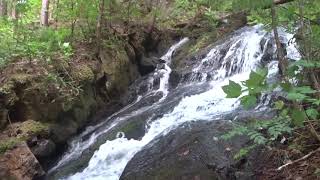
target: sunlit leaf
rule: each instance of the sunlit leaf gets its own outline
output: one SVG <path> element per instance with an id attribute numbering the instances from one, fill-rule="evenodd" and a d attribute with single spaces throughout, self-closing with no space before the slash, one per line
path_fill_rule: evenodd
<path id="1" fill-rule="evenodd" d="M 230 84 L 222 87 L 223 91 L 227 94 L 227 98 L 237 98 L 242 94 L 241 90 L 242 90 L 241 84 L 240 86 L 237 82 L 236 84 L 235 82 L 230 80 L 229 83 Z"/>
<path id="2" fill-rule="evenodd" d="M 248 95 L 241 98 L 241 103 L 244 107 L 245 109 L 249 109 L 255 106 L 257 102 L 257 98 L 256 97 L 251 95 Z"/>
<path id="3" fill-rule="evenodd" d="M 314 120 L 317 119 L 318 115 L 319 117 L 319 113 L 316 109 L 312 108 L 310 108 L 306 110 L 306 114 L 309 115 L 307 116 Z"/>
<path id="4" fill-rule="evenodd" d="M 304 111 L 299 109 L 293 109 L 291 113 L 291 117 L 293 121 L 294 125 L 298 126 L 302 126 L 306 118 L 306 115 Z"/>

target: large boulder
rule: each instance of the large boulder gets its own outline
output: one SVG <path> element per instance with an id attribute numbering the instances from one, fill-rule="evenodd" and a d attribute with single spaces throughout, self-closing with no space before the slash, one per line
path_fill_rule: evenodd
<path id="1" fill-rule="evenodd" d="M 233 125 L 228 121 L 198 121 L 196 122 L 186 123 L 182 125 L 175 130 L 164 136 L 161 136 L 157 139 L 146 146 L 143 150 L 136 154 L 133 158 L 127 165 L 120 179 L 123 180 L 174 180 L 210 180 L 221 179 L 225 180 L 242 179 L 254 179 L 254 159 L 243 159 L 235 160 L 234 156 L 238 153 L 240 149 L 248 145 L 249 141 L 246 137 L 237 137 L 230 140 L 223 140 L 219 137 L 230 129 Z"/>
<path id="2" fill-rule="evenodd" d="M 45 173 L 41 167 L 41 166 L 38 161 L 30 150 L 26 143 L 22 143 L 17 145 L 13 149 L 9 150 L 5 153 L 2 155 L 0 155 L 0 176 L 2 180 L 10 180 L 14 179 L 19 180 L 31 180 L 35 179 L 40 178 L 45 175 Z"/>
<path id="3" fill-rule="evenodd" d="M 153 57 L 145 57 L 143 56 L 138 64 L 139 65 L 138 67 L 140 74 L 145 75 L 150 73 L 154 71 L 157 67 L 157 65 L 161 63 L 161 60 L 159 58 Z"/>
<path id="4" fill-rule="evenodd" d="M 44 158 L 49 157 L 55 152 L 56 146 L 54 142 L 52 142 L 52 140 L 37 138 L 35 136 L 35 138 L 31 140 L 28 144 L 31 149 L 32 153 L 37 157 L 40 158 Z"/>

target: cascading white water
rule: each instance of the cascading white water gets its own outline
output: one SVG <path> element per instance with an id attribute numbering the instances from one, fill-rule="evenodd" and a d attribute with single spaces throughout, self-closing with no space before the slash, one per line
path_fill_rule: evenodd
<path id="1" fill-rule="evenodd" d="M 88 167 L 81 172 L 66 178 L 70 180 L 118 180 L 126 165 L 133 156 L 146 145 L 159 135 L 163 135 L 183 123 L 188 121 L 205 120 L 211 120 L 212 116 L 235 109 L 238 105 L 237 100 L 233 99 L 224 99 L 225 95 L 220 87 L 227 84 L 227 81 L 217 81 L 212 84 L 216 87 L 204 93 L 184 98 L 179 104 L 171 113 L 165 114 L 162 118 L 150 123 L 148 131 L 141 140 L 128 139 L 124 137 L 109 141 L 102 145 L 94 154 L 89 163 Z M 248 77 L 248 73 L 244 73 L 230 78 L 235 81 L 244 80 Z"/>
<path id="2" fill-rule="evenodd" d="M 86 168 L 79 172 L 70 176 L 62 178 L 68 180 L 115 180 L 119 179 L 126 165 L 134 155 L 155 138 L 166 134 L 185 122 L 196 121 L 208 121 L 213 120 L 220 115 L 231 111 L 239 107 L 239 101 L 236 99 L 226 99 L 221 87 L 228 84 L 229 79 L 238 82 L 245 80 L 249 77 L 249 73 L 260 65 L 265 48 L 261 49 L 260 42 L 266 35 L 261 26 L 256 26 L 247 29 L 229 40 L 213 48 L 201 62 L 194 69 L 194 74 L 200 73 L 204 75 L 201 79 L 205 79 L 207 67 L 203 65 L 209 62 L 210 64 L 219 63 L 218 67 L 215 71 L 211 85 L 211 89 L 203 93 L 186 97 L 182 99 L 176 107 L 172 111 L 165 114 L 162 117 L 152 121 L 148 124 L 145 135 L 139 140 L 120 137 L 113 140 L 107 140 L 94 154 L 91 158 Z M 188 40 L 184 39 L 170 49 L 166 55 L 161 58 L 166 61 L 164 69 L 160 69 L 155 73 L 162 73 L 159 91 L 163 92 L 163 97 L 160 101 L 164 100 L 170 92 L 168 92 L 168 81 L 171 70 L 170 65 L 171 58 L 174 51 Z M 291 53 L 293 58 L 298 58 L 298 53 L 294 46 L 288 46 L 287 51 Z M 269 64 L 270 75 L 276 73 L 277 65 L 276 61 Z M 99 133 L 93 133 L 87 142 L 93 142 Z M 283 32 L 281 36 L 285 37 L 285 41 L 291 40 L 291 35 Z M 222 48 L 228 46 L 227 52 L 222 56 Z M 116 124 L 112 124 L 102 132 L 105 132 L 110 129 Z M 138 113 L 145 110 L 145 107 L 135 112 Z M 80 144 L 76 148 L 84 149 Z M 77 157 L 69 153 L 69 157 Z M 125 120 L 124 116 L 119 119 Z"/>
<path id="3" fill-rule="evenodd" d="M 167 97 L 168 93 L 169 80 L 170 74 L 172 71 L 170 67 L 171 62 L 174 51 L 176 50 L 184 44 L 190 40 L 188 38 L 184 38 L 178 43 L 171 47 L 165 55 L 160 58 L 160 59 L 165 61 L 164 68 L 157 72 L 156 73 L 161 73 L 160 84 L 158 91 L 160 91 L 163 93 L 163 97 L 159 100 L 161 101 L 165 99 Z"/>
<path id="4" fill-rule="evenodd" d="M 82 141 L 82 138 L 88 135 L 98 128 L 103 126 L 104 122 L 93 127 L 89 127 L 81 134 L 76 138 L 70 142 L 70 148 L 67 153 L 63 156 L 56 166 L 50 169 L 49 173 L 54 171 L 58 168 L 64 165 L 70 161 L 76 159 L 81 156 L 83 152 L 96 142 L 96 139 L 101 135 L 107 132 L 117 125 L 118 123 L 127 119 L 134 115 L 144 111 L 149 108 L 143 108 L 126 115 L 122 117 L 118 117 L 117 120 L 110 125 L 104 130 L 99 132 L 95 132 L 91 135 L 89 139 Z M 163 68 L 159 67 L 155 71 L 153 76 L 149 77 L 148 89 L 150 90 L 147 95 L 156 93 L 157 92 L 162 92 L 163 96 L 159 101 L 159 102 L 166 98 L 168 91 L 168 83 L 171 70 L 170 66 L 172 57 L 175 51 L 189 41 L 189 38 L 184 38 L 169 49 L 165 55 L 159 58 L 164 61 Z M 141 96 L 138 96 L 135 102 L 125 107 L 121 110 L 111 116 L 104 121 L 107 121 L 117 116 L 117 115 L 133 106 L 141 100 Z M 152 90 L 153 84 L 153 77 L 159 75 L 160 75 L 160 84 L 158 90 Z"/>

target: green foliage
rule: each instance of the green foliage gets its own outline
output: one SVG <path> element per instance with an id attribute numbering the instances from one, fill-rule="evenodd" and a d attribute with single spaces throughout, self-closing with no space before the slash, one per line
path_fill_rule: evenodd
<path id="1" fill-rule="evenodd" d="M 227 98 L 237 98 L 243 94 L 246 93 L 248 94 L 241 97 L 241 102 L 243 106 L 247 109 L 251 108 L 255 106 L 257 101 L 257 97 L 264 91 L 268 89 L 266 85 L 266 78 L 268 73 L 267 69 L 258 69 L 257 71 L 253 71 L 251 72 L 248 80 L 241 82 L 241 84 L 245 87 L 243 91 L 241 85 L 233 81 L 229 81 L 229 85 L 223 86 L 222 88 L 227 95 Z"/>
<path id="2" fill-rule="evenodd" d="M 315 172 L 313 173 L 318 177 L 320 177 L 320 168 L 316 168 Z"/>
<path id="3" fill-rule="evenodd" d="M 250 145 L 252 146 L 245 147 L 240 149 L 238 153 L 234 155 L 234 159 L 239 160 L 244 157 L 252 150 L 257 146 L 255 145 Z"/>
<path id="4" fill-rule="evenodd" d="M 13 137 L 5 140 L 0 141 L 0 155 L 4 153 L 8 150 L 14 148 L 17 144 L 22 142 L 23 141 L 18 138 Z"/>
<path id="5" fill-rule="evenodd" d="M 256 145 L 262 145 L 269 144 L 278 139 L 282 134 L 287 133 L 291 134 L 292 130 L 292 129 L 290 121 L 287 117 L 277 117 L 273 119 L 266 121 L 262 121 L 256 120 L 250 123 L 246 124 L 235 124 L 233 129 L 227 133 L 222 136 L 222 138 L 226 140 L 240 135 L 243 136 L 243 135 L 248 136 L 251 141 Z"/>
<path id="6" fill-rule="evenodd" d="M 229 98 L 240 98 L 242 105 L 246 108 L 254 107 L 261 94 L 272 92 L 276 88 L 281 88 L 285 94 L 282 100 L 274 101 L 274 109 L 278 111 L 278 115 L 273 120 L 265 121 L 256 121 L 253 123 L 235 126 L 233 130 L 226 134 L 224 137 L 230 138 L 237 135 L 244 135 L 249 137 L 253 145 L 248 148 L 241 149 L 236 157 L 240 157 L 257 145 L 261 145 L 273 143 L 276 140 L 283 134 L 289 134 L 297 127 L 305 126 L 306 121 L 312 120 L 317 124 L 320 116 L 319 111 L 320 100 L 319 97 L 319 90 L 315 88 L 314 82 L 310 76 L 316 70 L 318 71 L 320 67 L 319 58 L 320 60 L 320 29 L 319 24 L 315 24 L 319 17 L 319 10 L 313 7 L 320 7 L 320 1 L 311 0 L 304 2 L 302 7 L 301 4 L 302 1 L 289 3 L 282 5 L 276 7 L 278 24 L 291 31 L 295 29 L 297 22 L 301 21 L 300 12 L 304 10 L 304 26 L 298 29 L 296 42 L 299 44 L 299 49 L 302 56 L 302 60 L 289 63 L 286 73 L 282 79 L 272 83 L 267 83 L 266 78 L 267 72 L 259 70 L 256 72 L 251 72 L 249 79 L 237 85 L 233 82 L 222 88 Z M 270 28 L 271 20 L 270 10 L 261 8 L 270 5 L 260 1 L 255 2 L 244 0 L 238 0 L 233 3 L 240 9 L 250 10 L 250 15 L 248 19 L 250 23 L 255 24 L 263 23 L 268 28 Z M 239 85 L 242 84 L 242 90 L 239 95 Z"/>
<path id="7" fill-rule="evenodd" d="M 272 2 L 271 0 L 261 0 L 257 1 L 247 0 L 234 0 L 233 3 L 233 9 L 239 10 L 243 10 L 258 9 L 262 9 L 266 7 L 270 7 Z"/>
<path id="8" fill-rule="evenodd" d="M 219 14 L 228 13 L 226 12 L 231 11 L 232 4 L 233 0 L 224 1 L 226 0 L 197 0 L 193 1 L 185 0 L 176 0 L 174 1 L 175 5 L 174 10 L 172 18 L 186 19 L 195 17 L 196 15 L 203 14 L 204 19 L 206 19 L 211 27 L 214 28 L 218 25 Z"/>
<path id="9" fill-rule="evenodd" d="M 227 95 L 227 98 L 236 98 L 240 96 L 242 92 L 241 93 L 242 88 L 241 85 L 240 85 L 235 82 L 230 80 L 229 83 L 230 84 L 222 87 L 222 88 Z"/>

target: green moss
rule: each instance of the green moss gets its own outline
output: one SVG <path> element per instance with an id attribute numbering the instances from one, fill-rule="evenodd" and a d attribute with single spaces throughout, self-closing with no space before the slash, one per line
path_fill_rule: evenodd
<path id="1" fill-rule="evenodd" d="M 23 73 L 18 73 L 10 75 L 10 79 L 3 84 L 1 85 L 0 90 L 1 92 L 6 93 L 10 93 L 10 91 L 14 88 L 16 83 L 19 84 L 23 84 L 27 83 L 30 78 L 31 80 L 32 75 L 27 74 Z"/>
<path id="2" fill-rule="evenodd" d="M 76 80 L 80 82 L 91 81 L 94 79 L 94 74 L 91 68 L 87 65 L 83 64 L 84 65 L 79 65 L 76 67 L 72 69 L 71 74 L 75 81 Z"/>
<path id="3" fill-rule="evenodd" d="M 11 77 L 14 82 L 22 84 L 26 83 L 32 76 L 33 75 L 23 73 L 19 73 L 17 74 L 13 74 Z"/>
<path id="4" fill-rule="evenodd" d="M 47 124 L 31 120 L 28 120 L 18 125 L 18 126 L 16 129 L 17 133 L 19 130 L 18 136 L 16 137 L 10 137 L 3 139 L 0 140 L 0 155 L 9 149 L 11 149 L 17 144 L 27 140 L 31 137 L 35 135 L 47 135 L 49 132 L 49 124 Z"/>
<path id="5" fill-rule="evenodd" d="M 49 132 L 49 124 L 39 122 L 31 120 L 29 120 L 24 122 L 23 122 L 19 128 L 22 131 L 21 136 L 22 137 L 26 137 L 30 135 L 48 134 Z"/>
<path id="6" fill-rule="evenodd" d="M 144 126 L 144 122 L 142 121 L 137 121 L 129 123 L 127 125 L 122 128 L 121 129 L 120 131 L 125 133 L 126 134 L 132 133 L 133 132 L 137 130 L 138 128 L 139 130 L 142 125 L 142 127 Z"/>
<path id="7" fill-rule="evenodd" d="M 2 154 L 6 152 L 7 150 L 11 149 L 18 144 L 22 142 L 23 142 L 23 140 L 19 138 L 13 137 L 10 138 L 5 140 L 1 140 L 0 143 L 0 154 Z"/>
<path id="8" fill-rule="evenodd" d="M 203 34 L 192 48 L 190 48 L 189 53 L 193 53 L 197 52 L 201 49 L 202 49 L 207 46 L 211 43 L 213 42 L 213 41 L 216 37 L 215 33 L 213 32 L 208 32 L 210 33 L 205 33 Z"/>

